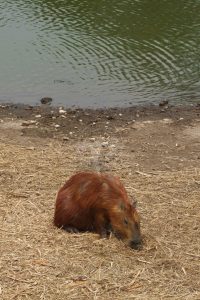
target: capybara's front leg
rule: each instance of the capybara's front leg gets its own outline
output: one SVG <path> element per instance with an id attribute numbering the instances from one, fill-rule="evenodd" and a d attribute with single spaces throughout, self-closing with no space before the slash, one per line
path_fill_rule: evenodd
<path id="1" fill-rule="evenodd" d="M 95 228 L 96 232 L 100 235 L 101 238 L 107 238 L 110 233 L 110 227 L 108 219 L 103 215 L 105 214 L 96 214 L 95 219 Z"/>

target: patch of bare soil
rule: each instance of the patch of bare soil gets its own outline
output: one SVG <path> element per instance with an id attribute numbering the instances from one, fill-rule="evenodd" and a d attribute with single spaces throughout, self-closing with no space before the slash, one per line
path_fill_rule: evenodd
<path id="1" fill-rule="evenodd" d="M 5 300 L 18 299 L 174 299 L 200 299 L 200 128 L 199 107 L 172 107 L 165 110 L 156 107 L 100 110 L 65 110 L 48 106 L 34 107 L 5 106 L 1 105 L 0 111 L 0 298 Z M 94 233 L 70 234 L 56 228 L 52 224 L 55 199 L 58 188 L 65 182 L 67 178 L 79 170 L 89 170 L 109 172 L 120 176 L 129 194 L 137 199 L 142 221 L 141 227 L 144 238 L 144 248 L 138 252 L 127 247 L 113 236 L 108 239 L 101 239 Z"/>

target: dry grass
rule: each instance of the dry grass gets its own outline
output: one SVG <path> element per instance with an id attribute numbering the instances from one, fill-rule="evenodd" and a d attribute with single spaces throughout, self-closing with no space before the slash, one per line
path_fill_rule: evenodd
<path id="1" fill-rule="evenodd" d="M 130 157 L 122 151 L 118 150 L 118 161 L 111 160 L 109 167 L 112 172 L 118 173 L 126 185 L 129 192 L 135 194 L 138 199 L 138 208 L 142 217 L 142 226 L 145 243 L 143 250 L 135 251 L 128 248 L 114 237 L 109 240 L 101 240 L 97 235 L 88 233 L 82 234 L 69 234 L 53 227 L 52 222 L 56 192 L 61 184 L 78 169 L 82 169 L 84 162 L 86 168 L 91 158 L 91 151 L 87 152 L 91 145 L 82 144 L 85 151 L 80 150 L 76 143 L 70 145 L 48 140 L 37 144 L 32 148 L 4 142 L 0 142 L 0 283 L 0 299 L 145 299 L 200 299 L 200 173 L 200 169 L 187 169 L 176 172 L 171 171 L 150 173 L 144 171 L 136 173 L 133 170 L 127 174 L 120 166 L 120 162 L 128 163 Z"/>

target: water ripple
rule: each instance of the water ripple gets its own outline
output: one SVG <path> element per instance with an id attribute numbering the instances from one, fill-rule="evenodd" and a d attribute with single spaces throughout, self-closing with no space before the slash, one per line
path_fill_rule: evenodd
<path id="1" fill-rule="evenodd" d="M 150 2 L 146 0 L 123 0 L 119 2 L 76 0 L 38 1 L 23 0 L 9 0 L 0 2 L 0 57 L 1 61 L 0 80 L 0 100 L 9 97 L 14 100 L 33 101 L 48 92 L 62 103 L 71 105 L 75 103 L 83 106 L 97 102 L 99 106 L 107 104 L 112 105 L 158 101 L 164 97 L 169 97 L 178 101 L 189 98 L 190 94 L 199 96 L 199 69 L 200 21 L 198 12 L 200 7 L 199 1 L 192 1 L 180 0 L 179 4 L 171 0 L 154 0 Z"/>

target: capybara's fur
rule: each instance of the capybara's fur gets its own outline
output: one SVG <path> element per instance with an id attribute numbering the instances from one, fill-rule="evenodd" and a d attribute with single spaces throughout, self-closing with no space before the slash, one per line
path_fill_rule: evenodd
<path id="1" fill-rule="evenodd" d="M 73 232 L 82 231 L 93 231 L 98 233 L 103 237 L 107 236 L 111 231 L 115 234 L 117 238 L 122 239 L 127 244 L 134 248 L 138 248 L 138 246 L 141 242 L 140 225 L 140 219 L 135 207 L 130 201 L 123 185 L 120 181 L 119 178 L 111 175 L 89 172 L 80 172 L 71 177 L 58 192 L 56 200 L 54 220 L 54 223 L 57 227 L 67 229 L 65 230 Z"/>

